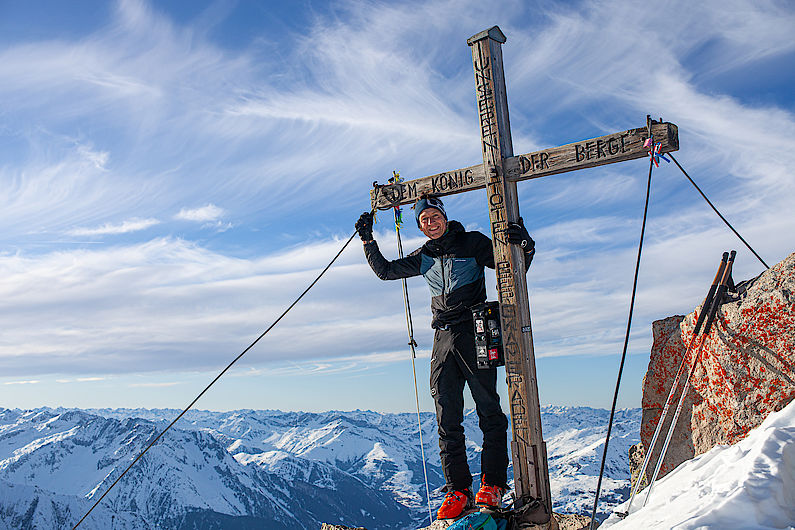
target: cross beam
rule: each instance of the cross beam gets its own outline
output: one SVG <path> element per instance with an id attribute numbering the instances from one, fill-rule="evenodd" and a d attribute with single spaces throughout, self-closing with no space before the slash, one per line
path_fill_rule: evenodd
<path id="1" fill-rule="evenodd" d="M 508 181 L 520 181 L 646 157 L 648 153 L 643 144 L 648 135 L 647 126 L 614 133 L 561 146 L 508 157 L 504 162 Z M 485 188 L 487 179 L 483 164 L 470 166 L 385 186 L 379 188 L 377 206 L 381 208 L 392 206 L 412 204 L 424 193 L 445 196 Z M 661 152 L 665 153 L 678 150 L 678 127 L 671 123 L 652 122 L 652 132 L 655 142 L 661 143 Z M 371 199 L 375 194 L 371 190 Z"/>
<path id="2" fill-rule="evenodd" d="M 505 233 L 508 223 L 519 219 L 517 182 L 524 180 L 644 157 L 649 154 L 643 144 L 651 132 L 654 143 L 660 143 L 662 153 L 678 150 L 678 130 L 675 124 L 650 121 L 646 126 L 514 157 L 511 137 L 501 47 L 507 39 L 496 25 L 468 39 L 472 53 L 483 163 L 464 168 L 381 187 L 377 196 L 371 191 L 371 204 L 380 208 L 414 203 L 423 192 L 443 196 L 486 187 L 495 263 L 513 436 L 511 446 L 515 485 L 515 514 L 521 526 L 538 524 L 544 529 L 551 525 L 552 507 L 545 445 L 543 441 L 527 287 L 525 275 L 523 250 L 506 242 Z"/>

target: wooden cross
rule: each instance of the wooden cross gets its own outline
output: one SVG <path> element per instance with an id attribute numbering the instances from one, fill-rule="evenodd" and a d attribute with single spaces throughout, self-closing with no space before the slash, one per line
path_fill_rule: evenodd
<path id="1" fill-rule="evenodd" d="M 530 179 L 644 157 L 650 154 L 644 144 L 650 133 L 662 153 L 678 150 L 678 130 L 675 124 L 649 121 L 646 126 L 514 157 L 511 137 L 501 47 L 507 37 L 495 26 L 471 37 L 467 42 L 472 52 L 482 149 L 483 163 L 379 188 L 379 194 L 371 193 L 374 205 L 380 208 L 414 203 L 424 192 L 442 196 L 486 187 L 494 253 L 513 438 L 511 447 L 515 486 L 515 508 L 522 523 L 546 524 L 552 513 L 546 449 L 543 441 L 529 306 L 522 248 L 506 243 L 505 232 L 508 222 L 517 222 L 519 215 L 516 182 Z"/>

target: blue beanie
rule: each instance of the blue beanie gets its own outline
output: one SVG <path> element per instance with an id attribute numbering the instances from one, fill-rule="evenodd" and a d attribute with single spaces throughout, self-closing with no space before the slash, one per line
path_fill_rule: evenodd
<path id="1" fill-rule="evenodd" d="M 433 208 L 439 210 L 447 221 L 447 216 L 442 201 L 438 197 L 428 196 L 419 199 L 414 206 L 415 212 L 415 216 L 418 227 L 420 226 L 419 216 L 426 208 Z"/>

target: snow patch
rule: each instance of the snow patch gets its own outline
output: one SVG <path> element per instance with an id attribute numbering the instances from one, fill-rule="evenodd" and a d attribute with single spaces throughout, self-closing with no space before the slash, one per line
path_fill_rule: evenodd
<path id="1" fill-rule="evenodd" d="M 646 530 L 663 529 L 692 530 L 708 528 L 757 529 L 795 529 L 795 400 L 781 411 L 771 414 L 743 440 L 732 446 L 716 446 L 712 450 L 684 463 L 655 483 L 647 505 L 641 508 L 646 496 L 646 490 L 639 492 L 633 502 L 633 512 L 624 521 L 614 514 L 599 527 L 626 530 L 641 528 Z M 627 511 L 625 502 L 616 511 Z"/>

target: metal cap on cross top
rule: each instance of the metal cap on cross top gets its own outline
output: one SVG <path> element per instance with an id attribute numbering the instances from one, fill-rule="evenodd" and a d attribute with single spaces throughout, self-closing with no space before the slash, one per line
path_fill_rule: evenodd
<path id="1" fill-rule="evenodd" d="M 467 40 L 467 44 L 471 46 L 476 42 L 483 39 L 488 38 L 492 39 L 501 44 L 506 42 L 507 38 L 506 37 L 499 27 L 496 25 L 488 29 L 480 32 L 474 35 Z"/>

